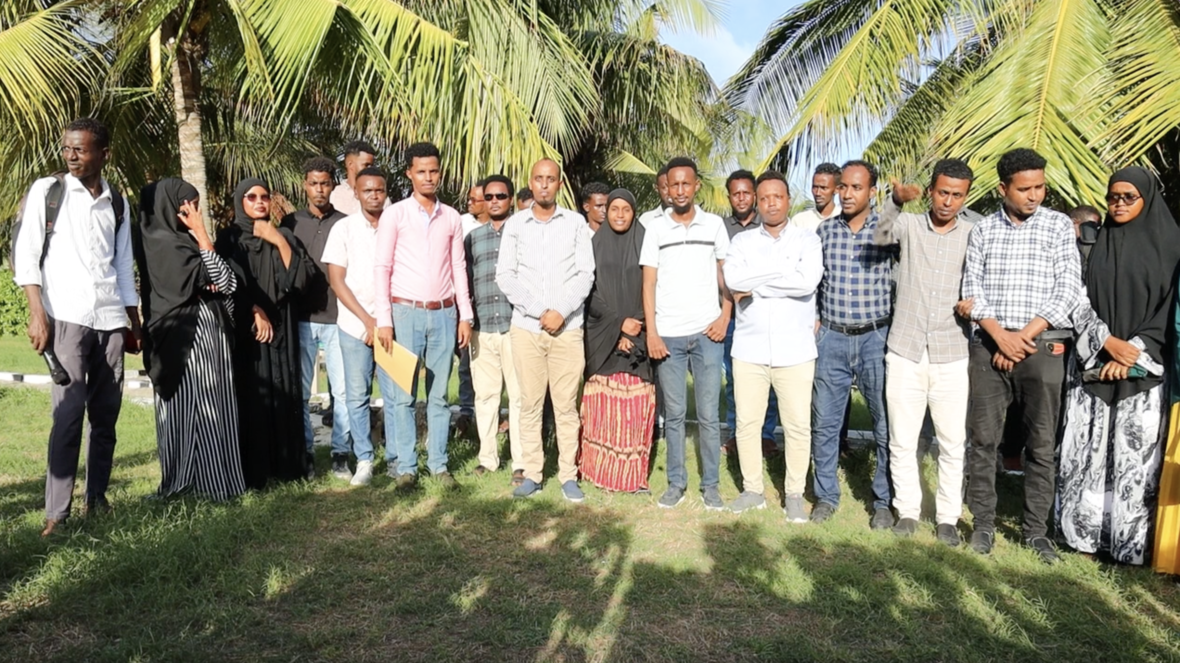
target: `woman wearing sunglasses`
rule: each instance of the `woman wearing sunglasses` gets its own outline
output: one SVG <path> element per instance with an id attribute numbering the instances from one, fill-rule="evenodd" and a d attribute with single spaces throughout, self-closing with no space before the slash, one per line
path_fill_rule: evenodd
<path id="1" fill-rule="evenodd" d="M 297 317 L 294 308 L 297 296 L 307 282 L 312 264 L 291 232 L 271 223 L 271 197 L 269 187 L 259 179 L 246 179 L 233 192 L 234 223 L 219 234 L 216 250 L 232 265 L 239 283 L 233 295 L 235 335 L 234 357 L 244 477 L 249 488 L 263 488 L 269 479 L 288 481 L 306 477 L 310 461 L 305 451 Z"/>
<path id="2" fill-rule="evenodd" d="M 1091 254 L 1085 281 L 1088 297 L 1076 313 L 1077 340 L 1074 361 L 1069 362 L 1063 438 L 1059 453 L 1058 525 L 1067 544 L 1082 553 L 1108 553 L 1116 562 L 1141 565 L 1147 560 L 1161 466 L 1162 436 L 1169 399 L 1165 374 L 1171 370 L 1172 351 L 1168 328 L 1172 324 L 1177 266 L 1180 262 L 1180 230 L 1163 202 L 1156 178 L 1143 168 L 1133 167 L 1118 171 L 1109 179 L 1107 199 L 1108 213 Z"/>

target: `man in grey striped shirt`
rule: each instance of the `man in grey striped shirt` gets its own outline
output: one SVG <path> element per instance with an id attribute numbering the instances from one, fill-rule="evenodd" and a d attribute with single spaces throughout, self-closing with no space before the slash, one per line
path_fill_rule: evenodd
<path id="1" fill-rule="evenodd" d="M 552 398 L 559 454 L 559 477 L 565 499 L 579 503 L 585 498 L 577 483 L 577 457 L 580 423 L 577 398 L 585 362 L 583 343 L 583 305 L 593 285 L 595 265 L 592 248 L 592 232 L 580 214 L 557 206 L 555 198 L 563 182 L 559 165 L 548 158 L 534 164 L 529 181 L 535 204 L 511 217 L 504 226 L 496 272 L 496 282 L 513 307 L 510 335 L 513 360 L 517 374 L 521 404 L 520 443 L 525 479 L 514 491 L 515 497 L 529 497 L 540 491 L 544 461 L 541 431 L 542 411 L 547 388 Z"/>

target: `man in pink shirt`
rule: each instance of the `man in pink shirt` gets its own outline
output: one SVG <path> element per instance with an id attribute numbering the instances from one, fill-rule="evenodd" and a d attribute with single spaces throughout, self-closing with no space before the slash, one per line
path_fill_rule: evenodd
<path id="1" fill-rule="evenodd" d="M 428 469 L 446 489 L 456 485 L 447 468 L 447 445 L 451 415 L 446 398 L 456 339 L 460 348 L 466 347 L 471 335 L 473 314 L 469 295 L 461 219 L 456 210 L 438 201 L 436 193 L 440 179 L 439 150 L 431 143 L 417 143 L 406 149 L 407 175 L 412 184 L 414 194 L 383 211 L 377 232 L 374 282 L 378 341 L 388 350 L 394 338 L 423 361 L 426 369 Z M 395 388 L 393 402 L 385 405 L 393 410 L 397 464 L 396 489 L 411 490 L 417 485 L 415 406 L 418 387 L 416 374 L 411 393 Z"/>

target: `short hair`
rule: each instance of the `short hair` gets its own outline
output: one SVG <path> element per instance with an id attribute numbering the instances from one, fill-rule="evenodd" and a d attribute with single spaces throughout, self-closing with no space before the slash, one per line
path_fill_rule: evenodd
<path id="1" fill-rule="evenodd" d="M 533 195 L 530 189 L 525 187 L 519 190 L 516 194 L 516 198 L 518 202 L 524 202 L 533 199 Z"/>
<path id="2" fill-rule="evenodd" d="M 659 168 L 656 175 L 657 179 L 660 177 L 667 175 L 669 169 L 666 164 Z"/>
<path id="3" fill-rule="evenodd" d="M 344 145 L 342 149 L 345 158 L 363 153 L 371 154 L 377 157 L 377 151 L 372 145 L 367 142 L 358 140 L 350 142 Z"/>
<path id="4" fill-rule="evenodd" d="M 85 131 L 91 134 L 95 142 L 99 147 L 104 149 L 109 147 L 110 141 L 110 135 L 109 131 L 105 125 L 96 119 L 88 117 L 83 117 L 74 120 L 68 124 L 64 133 Z"/>
<path id="5" fill-rule="evenodd" d="M 959 159 L 942 159 L 935 164 L 931 177 L 930 186 L 933 187 L 940 176 L 945 176 L 952 179 L 966 180 L 970 183 L 974 181 L 974 174 L 972 169 L 963 161 Z"/>
<path id="6" fill-rule="evenodd" d="M 695 175 L 699 177 L 699 171 L 696 163 L 691 158 L 683 156 L 674 157 L 667 162 L 665 169 L 665 174 L 670 173 L 671 170 L 677 168 L 691 168 Z"/>
<path id="7" fill-rule="evenodd" d="M 499 183 L 504 185 L 510 198 L 517 192 L 511 180 L 502 174 L 496 174 L 488 177 L 482 181 L 486 192 L 486 187 L 492 183 Z"/>
<path id="8" fill-rule="evenodd" d="M 440 152 L 434 144 L 427 142 L 412 143 L 404 153 L 406 168 L 408 169 L 412 167 L 414 159 L 419 158 L 424 159 L 433 157 L 441 160 Z"/>
<path id="9" fill-rule="evenodd" d="M 336 165 L 332 160 L 322 156 L 317 156 L 308 159 L 303 162 L 302 169 L 305 176 L 310 173 L 315 172 L 323 172 L 329 174 L 335 181 L 336 173 Z"/>
<path id="10" fill-rule="evenodd" d="M 769 181 L 781 181 L 787 189 L 789 195 L 790 188 L 786 178 L 781 172 L 773 170 L 767 170 L 758 177 L 755 182 L 755 187 L 759 186 L 763 183 Z"/>
<path id="11" fill-rule="evenodd" d="M 1068 212 L 1068 216 L 1076 223 L 1082 223 L 1096 219 L 1101 222 L 1102 216 L 1098 209 L 1089 205 L 1083 205 L 1073 208 Z"/>
<path id="12" fill-rule="evenodd" d="M 483 179 L 480 179 L 473 183 L 469 188 L 480 188 L 480 189 L 484 188 L 487 182 L 487 178 Z"/>
<path id="13" fill-rule="evenodd" d="M 385 171 L 378 167 L 374 166 L 370 166 L 363 169 L 357 174 L 356 178 L 359 182 L 360 177 L 379 177 L 386 182 L 388 181 Z"/>
<path id="14" fill-rule="evenodd" d="M 829 162 L 825 162 L 818 165 L 815 169 L 813 175 L 831 175 L 839 178 L 842 173 L 842 169 L 837 164 Z"/>
<path id="15" fill-rule="evenodd" d="M 876 187 L 878 179 L 878 172 L 876 167 L 872 164 L 866 161 L 858 159 L 846 161 L 841 168 L 841 176 L 843 170 L 852 167 L 862 167 L 868 171 L 870 178 L 870 187 Z"/>
<path id="16" fill-rule="evenodd" d="M 1010 183 L 1015 174 L 1026 171 L 1044 170 L 1047 164 L 1046 159 L 1032 149 L 1024 148 L 1020 148 L 1009 151 L 1001 156 L 997 165 L 997 171 L 1000 181 L 1006 185 Z"/>
<path id="17" fill-rule="evenodd" d="M 744 169 L 740 169 L 732 172 L 728 177 L 725 184 L 725 188 L 727 193 L 731 184 L 736 181 L 746 180 L 751 182 L 755 186 L 757 185 L 757 181 L 753 173 Z"/>
<path id="18" fill-rule="evenodd" d="M 595 181 L 587 184 L 581 189 L 580 193 L 579 202 L 584 203 L 594 195 L 599 194 L 609 196 L 611 189 L 607 184 Z"/>

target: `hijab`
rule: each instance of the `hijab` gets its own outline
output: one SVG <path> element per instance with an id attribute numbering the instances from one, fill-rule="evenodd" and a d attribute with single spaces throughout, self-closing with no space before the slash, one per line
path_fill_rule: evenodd
<path id="1" fill-rule="evenodd" d="M 1158 362 L 1164 363 L 1166 333 L 1171 323 L 1171 306 L 1175 293 L 1176 271 L 1180 258 L 1180 230 L 1161 196 L 1158 179 L 1143 167 L 1129 167 L 1116 172 L 1111 177 L 1107 188 L 1119 182 L 1132 184 L 1142 197 L 1144 205 L 1138 217 L 1119 225 L 1108 215 L 1099 233 L 1089 260 L 1086 283 L 1090 303 L 1098 317 L 1107 324 L 1112 335 L 1125 341 L 1138 336 L 1145 344 L 1147 353 Z M 1161 383 L 1163 378 L 1150 377 L 1108 382 L 1085 383 L 1089 392 L 1109 404 L 1148 390 Z"/>
<path id="2" fill-rule="evenodd" d="M 190 184 L 178 178 L 168 178 L 142 188 L 140 199 L 140 220 L 135 252 L 141 278 L 142 304 L 145 323 L 145 361 L 155 389 L 165 399 L 171 398 L 178 387 L 194 343 L 200 299 L 211 282 L 204 267 L 197 244 L 179 218 L 181 203 L 198 200 L 198 191 Z"/>
<path id="3" fill-rule="evenodd" d="M 652 381 L 652 371 L 646 355 L 645 333 L 630 338 L 636 347 L 629 353 L 617 352 L 617 343 L 622 336 L 621 327 L 625 318 L 643 319 L 642 288 L 642 269 L 638 261 L 645 232 L 636 217 L 636 202 L 632 193 L 625 189 L 616 189 L 608 195 L 608 209 L 615 200 L 624 200 L 632 209 L 632 223 L 625 232 L 617 232 L 607 221 L 592 238 L 596 269 L 594 290 L 591 295 L 590 312 L 586 327 L 587 375 L 628 372 L 648 381 Z"/>
<path id="4" fill-rule="evenodd" d="M 259 178 L 247 178 L 239 183 L 233 193 L 234 219 L 233 228 L 238 246 L 245 251 L 244 259 L 249 263 L 250 272 L 259 289 L 265 293 L 270 302 L 278 302 L 279 296 L 278 275 L 283 273 L 281 257 L 269 244 L 254 235 L 255 220 L 246 213 L 244 200 L 247 193 L 255 187 L 262 187 L 269 195 L 270 187 Z"/>

